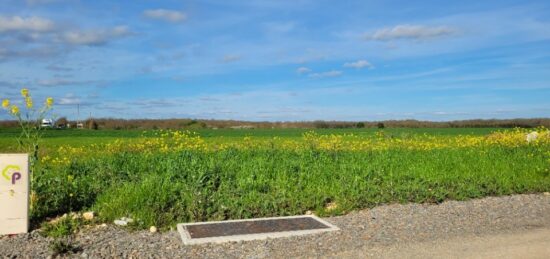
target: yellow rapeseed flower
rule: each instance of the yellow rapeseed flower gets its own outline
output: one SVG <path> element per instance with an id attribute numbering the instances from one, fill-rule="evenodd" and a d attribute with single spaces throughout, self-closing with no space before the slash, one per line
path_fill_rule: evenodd
<path id="1" fill-rule="evenodd" d="M 26 98 L 29 97 L 29 90 L 25 88 L 24 87 L 21 91 L 21 95 Z"/>
<path id="2" fill-rule="evenodd" d="M 2 102 L 2 107 L 4 108 L 8 108 L 10 103 L 11 102 L 7 99 L 4 99 Z"/>
<path id="3" fill-rule="evenodd" d="M 52 97 L 48 97 L 46 100 L 46 106 L 49 108 L 51 108 L 54 102 L 53 98 Z"/>
<path id="4" fill-rule="evenodd" d="M 12 105 L 11 108 L 11 112 L 14 116 L 15 115 L 19 114 L 19 109 L 16 105 Z"/>
<path id="5" fill-rule="evenodd" d="M 29 109 L 33 107 L 33 103 L 31 98 L 30 97 L 26 97 L 25 102 L 26 100 L 26 107 Z"/>

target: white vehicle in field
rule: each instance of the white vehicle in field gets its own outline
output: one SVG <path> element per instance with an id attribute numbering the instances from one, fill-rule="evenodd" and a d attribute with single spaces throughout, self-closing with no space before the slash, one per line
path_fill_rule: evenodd
<path id="1" fill-rule="evenodd" d="M 54 124 L 52 119 L 43 119 L 40 126 L 43 128 L 53 128 L 53 124 Z"/>

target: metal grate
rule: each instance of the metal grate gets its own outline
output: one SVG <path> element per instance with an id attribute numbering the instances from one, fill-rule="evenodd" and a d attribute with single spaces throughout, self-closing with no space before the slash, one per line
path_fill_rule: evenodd
<path id="1" fill-rule="evenodd" d="M 217 243 L 231 241 L 251 240 L 282 237 L 309 234 L 338 230 L 338 228 L 319 218 L 311 215 L 298 216 L 239 220 L 178 224 L 178 230 L 185 244 L 194 244 L 215 242 Z"/>

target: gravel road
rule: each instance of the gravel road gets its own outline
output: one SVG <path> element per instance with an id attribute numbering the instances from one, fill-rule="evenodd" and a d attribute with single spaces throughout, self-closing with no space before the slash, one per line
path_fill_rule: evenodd
<path id="1" fill-rule="evenodd" d="M 90 258 L 267 258 L 312 257 L 341 258 L 345 257 L 358 258 L 431 258 L 465 257 L 478 258 L 539 258 L 550 257 L 550 194 L 533 194 L 500 197 L 491 197 L 463 202 L 449 201 L 438 205 L 428 204 L 393 204 L 350 213 L 344 216 L 326 218 L 326 220 L 340 227 L 341 231 L 304 236 L 256 241 L 188 246 L 183 245 L 177 232 L 151 233 L 147 231 L 130 231 L 110 225 L 106 227 L 95 226 L 76 235 L 75 241 L 81 246 L 81 251 L 67 257 Z M 0 257 L 9 258 L 45 258 L 51 256 L 48 246 L 50 239 L 42 237 L 35 231 L 33 233 L 0 238 Z"/>

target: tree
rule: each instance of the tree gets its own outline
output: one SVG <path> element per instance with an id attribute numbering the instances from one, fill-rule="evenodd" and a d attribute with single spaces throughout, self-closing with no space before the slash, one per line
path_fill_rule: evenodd
<path id="1" fill-rule="evenodd" d="M 318 120 L 319 121 L 314 121 L 313 123 L 314 127 L 320 129 L 324 129 L 329 128 L 329 124 L 327 122 Z"/>
<path id="2" fill-rule="evenodd" d="M 356 124 L 356 128 L 364 128 L 365 126 L 364 122 L 359 122 Z"/>
<path id="3" fill-rule="evenodd" d="M 385 127 L 384 123 L 380 122 L 377 124 L 377 127 L 380 129 L 386 128 Z"/>
<path id="4" fill-rule="evenodd" d="M 86 128 L 96 130 L 98 130 L 99 126 L 97 122 L 93 119 L 89 119 L 87 120 L 86 120 L 85 124 Z"/>
<path id="5" fill-rule="evenodd" d="M 67 127 L 68 123 L 68 121 L 66 117 L 62 117 L 58 119 L 57 118 L 55 125 L 56 127 L 63 128 Z"/>

